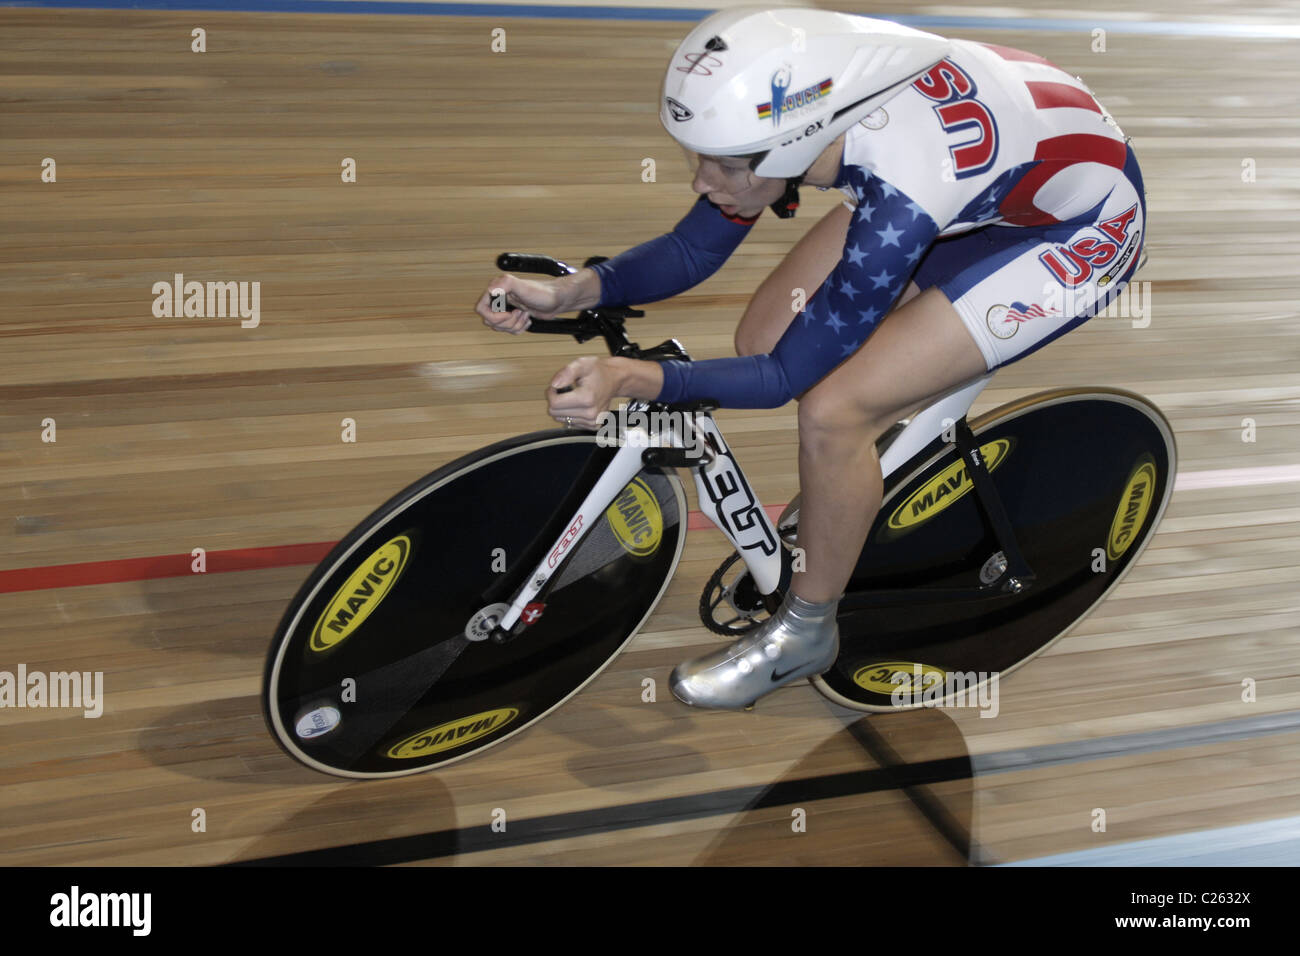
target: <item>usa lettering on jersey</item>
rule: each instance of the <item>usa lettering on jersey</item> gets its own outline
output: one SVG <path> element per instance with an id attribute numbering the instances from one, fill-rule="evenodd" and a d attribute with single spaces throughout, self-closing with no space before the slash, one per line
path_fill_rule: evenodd
<path id="1" fill-rule="evenodd" d="M 949 146 L 954 176 L 960 180 L 984 173 L 992 167 L 998 155 L 998 133 L 996 121 L 987 106 L 976 97 L 977 87 L 969 74 L 950 59 L 946 59 L 933 67 L 913 83 L 913 87 L 923 96 L 935 103 L 933 109 L 943 130 L 950 135 L 972 130 L 975 135 L 963 142 Z"/>

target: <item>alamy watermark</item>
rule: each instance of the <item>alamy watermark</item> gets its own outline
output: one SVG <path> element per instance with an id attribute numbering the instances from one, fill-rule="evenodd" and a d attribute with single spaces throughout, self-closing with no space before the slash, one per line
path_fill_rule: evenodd
<path id="1" fill-rule="evenodd" d="M 697 459 L 704 457 L 706 443 L 704 433 L 695 425 L 700 415 L 692 412 L 648 410 L 643 406 L 634 404 L 621 406 L 617 410 L 602 412 L 598 417 L 597 444 L 606 447 L 653 447 L 658 448 L 681 447 L 688 458 Z"/>
<path id="2" fill-rule="evenodd" d="M 26 664 L 19 664 L 16 672 L 0 671 L 0 708 L 81 708 L 85 718 L 99 718 L 103 712 L 103 672 L 28 671 Z"/>
<path id="3" fill-rule="evenodd" d="M 152 309 L 153 316 L 159 318 L 209 318 L 240 317 L 242 329 L 256 328 L 260 323 L 260 281 L 186 281 L 183 273 L 175 273 L 171 283 L 163 280 L 154 283 L 151 290 L 155 297 Z"/>
<path id="4" fill-rule="evenodd" d="M 899 668 L 890 675 L 890 683 L 897 685 L 890 695 L 891 703 L 898 707 L 978 707 L 981 711 L 980 718 L 995 718 L 1000 710 L 999 697 L 1000 672 L 947 672 L 914 664 L 910 672 Z"/>
<path id="5" fill-rule="evenodd" d="M 147 892 L 115 893 L 82 892 L 79 886 L 73 884 L 68 893 L 56 893 L 50 897 L 51 910 L 49 920 L 51 926 L 62 928 L 87 927 L 129 927 L 135 936 L 148 936 L 151 931 L 151 912 L 152 894 Z"/>
<path id="6" fill-rule="evenodd" d="M 1147 281 L 1132 281 L 1127 283 L 1116 293 L 1107 298 L 1108 291 L 1104 285 L 1085 284 L 1076 288 L 1062 287 L 1054 283 L 1045 283 L 1043 287 L 1044 299 L 1042 304 L 1049 314 L 1063 314 L 1069 316 L 1080 316 L 1131 319 L 1133 328 L 1147 328 L 1152 320 L 1151 282 Z"/>

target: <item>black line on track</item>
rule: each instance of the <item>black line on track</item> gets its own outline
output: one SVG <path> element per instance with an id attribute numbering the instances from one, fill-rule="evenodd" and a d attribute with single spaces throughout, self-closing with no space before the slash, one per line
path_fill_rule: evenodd
<path id="1" fill-rule="evenodd" d="M 806 802 L 895 790 L 902 784 L 910 786 L 971 778 L 968 758 L 949 758 L 907 766 L 849 772 L 797 780 L 721 790 L 706 793 L 509 821 L 506 832 L 497 834 L 487 824 L 235 862 L 228 866 L 378 866 L 412 862 L 603 833 Z"/>
<path id="2" fill-rule="evenodd" d="M 1300 711 L 1287 711 L 1187 727 L 1120 735 L 1093 740 L 960 757 L 794 780 L 538 817 L 509 822 L 506 833 L 494 833 L 488 824 L 233 862 L 225 866 L 379 866 L 421 861 L 529 844 L 812 801 L 918 787 L 997 773 L 1030 770 L 1056 765 L 1239 740 L 1300 731 Z M 965 831 L 942 810 L 923 800 L 918 806 L 945 839 L 960 852 Z M 861 736 L 854 735 L 861 745 L 870 749 Z"/>
<path id="3" fill-rule="evenodd" d="M 850 734 L 879 765 L 893 775 L 896 788 L 904 793 L 922 815 L 963 861 L 970 862 L 972 855 L 972 834 L 929 789 L 910 780 L 905 772 L 909 765 L 869 720 L 859 720 L 847 728 Z"/>

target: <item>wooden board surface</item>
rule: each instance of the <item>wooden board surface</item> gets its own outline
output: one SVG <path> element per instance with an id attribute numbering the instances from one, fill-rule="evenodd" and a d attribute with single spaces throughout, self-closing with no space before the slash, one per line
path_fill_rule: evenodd
<path id="1" fill-rule="evenodd" d="M 334 541 L 388 495 L 433 468 L 492 441 L 550 425 L 540 397 L 550 374 L 582 349 L 567 341 L 490 334 L 471 312 L 501 250 L 541 251 L 570 260 L 617 252 L 671 228 L 691 203 L 685 161 L 658 125 L 653 91 L 683 23 L 507 19 L 508 52 L 495 54 L 484 18 L 0 10 L 0 335 L 7 359 L 0 387 L 0 571 Z M 0 669 L 104 671 L 106 712 L 92 721 L 71 710 L 0 710 L 0 863 L 198 864 L 243 860 L 433 834 L 390 863 L 962 863 L 965 859 L 860 741 L 862 715 L 835 708 L 803 684 L 777 692 L 750 714 L 696 713 L 672 701 L 665 681 L 673 664 L 713 644 L 694 612 L 701 585 L 726 552 L 716 531 L 692 533 L 676 580 L 643 633 L 599 680 L 536 729 L 445 772 L 371 785 L 337 781 L 292 764 L 266 735 L 257 701 L 267 640 L 307 566 L 130 580 L 0 594 Z M 868 719 L 876 730 L 953 760 L 1300 711 L 1300 317 L 1295 306 L 1299 117 L 1294 41 L 1111 34 L 1103 55 L 1079 32 L 951 30 L 950 34 L 1030 49 L 1083 76 L 1134 140 L 1148 187 L 1151 261 L 1142 274 L 1151 322 L 1100 318 L 997 376 L 975 411 L 1051 386 L 1106 384 L 1142 392 L 1163 408 L 1176 429 L 1184 481 L 1152 546 L 1115 595 L 1043 658 L 1008 680 L 996 720 L 959 710 Z M 935 784 L 929 794 L 967 829 L 983 860 L 1008 860 L 1300 814 L 1295 733 L 1083 759 Z M 677 335 L 698 359 L 726 355 L 749 294 L 833 197 L 812 192 L 795 221 L 765 219 L 722 271 L 698 288 L 650 309 L 634 335 L 642 344 Z M 772 411 L 724 411 L 719 419 L 765 504 L 783 504 L 797 491 L 795 406 Z M 261 282 L 260 325 L 246 330 L 235 318 L 154 318 L 152 285 L 173 277 Z M 545 839 L 493 838 L 488 824 L 498 807 L 513 821 L 557 821 Z M 1149 6 L 1152 19 L 1222 13 L 1219 4 Z M 189 52 L 192 27 L 208 30 L 208 53 Z M 340 163 L 355 158 L 359 181 L 341 183 Z M 641 702 L 642 678 L 658 681 L 657 702 Z M 57 183 L 40 181 L 43 158 L 56 159 Z M 358 441 L 340 441 L 342 419 L 355 419 Z M 1108 808 L 1107 832 L 1090 828 L 1096 807 Z M 191 832 L 193 809 L 205 809 L 207 832 Z M 793 810 L 807 812 L 807 832 L 791 831 Z M 57 422 L 57 442 L 41 441 L 44 419 Z M 1242 702 L 1242 680 L 1255 681 L 1257 701 Z M 656 160 L 656 181 L 642 182 L 644 159 Z"/>

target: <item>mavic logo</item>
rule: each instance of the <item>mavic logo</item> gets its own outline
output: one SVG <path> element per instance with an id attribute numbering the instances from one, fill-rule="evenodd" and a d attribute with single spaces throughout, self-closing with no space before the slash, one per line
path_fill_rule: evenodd
<path id="1" fill-rule="evenodd" d="M 366 559 L 349 577 L 322 612 L 312 632 L 309 644 L 314 652 L 323 652 L 340 643 L 357 630 L 393 588 L 405 567 L 411 551 L 411 541 L 406 535 L 399 535 L 382 546 Z"/>
<path id="2" fill-rule="evenodd" d="M 882 533 L 882 538 L 891 539 L 907 533 L 940 513 L 974 489 L 965 461 L 960 460 L 947 467 L 916 490 L 892 512 Z M 1012 441 L 1007 438 L 999 438 L 985 444 L 973 453 L 982 458 L 990 474 L 1005 460 L 1012 448 Z"/>
<path id="3" fill-rule="evenodd" d="M 452 749 L 492 734 L 514 721 L 521 713 L 515 708 L 501 708 L 441 724 L 413 735 L 392 746 L 386 754 L 389 758 L 398 759 L 418 758 Z"/>

